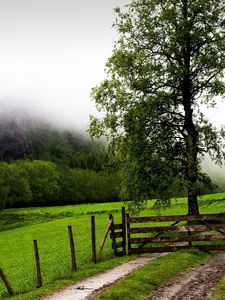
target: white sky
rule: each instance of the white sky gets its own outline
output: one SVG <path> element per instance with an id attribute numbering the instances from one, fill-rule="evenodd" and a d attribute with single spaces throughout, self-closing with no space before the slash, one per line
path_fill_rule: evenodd
<path id="1" fill-rule="evenodd" d="M 104 79 L 104 67 L 106 60 L 110 55 L 113 47 L 113 41 L 116 37 L 115 31 L 113 31 L 112 26 L 115 16 L 113 12 L 114 7 L 123 5 L 129 0 L 0 0 L 0 107 L 0 111 L 21 107 L 33 112 L 40 113 L 56 120 L 61 124 L 83 127 L 88 125 L 90 114 L 95 113 L 94 105 L 89 98 L 91 88 Z"/>
<path id="2" fill-rule="evenodd" d="M 131 1 L 127 0 L 0 0 L 0 108 L 0 112 L 5 110 L 20 107 L 55 120 L 60 124 L 82 128 L 88 125 L 90 114 L 95 114 L 95 108 L 89 97 L 91 88 L 105 78 L 104 71 L 105 62 L 110 55 L 113 47 L 113 41 L 116 37 L 116 33 L 111 29 L 114 19 L 113 7 L 121 6 Z M 225 103 L 210 113 L 210 118 L 218 124 L 223 122 Z"/>

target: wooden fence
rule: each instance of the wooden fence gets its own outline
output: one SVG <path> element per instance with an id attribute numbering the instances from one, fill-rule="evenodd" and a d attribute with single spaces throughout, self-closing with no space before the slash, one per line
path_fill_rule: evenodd
<path id="1" fill-rule="evenodd" d="M 225 214 L 209 214 L 205 215 L 192 216 L 190 215 L 168 216 L 140 217 L 131 217 L 127 214 L 127 226 L 128 248 L 128 254 L 141 253 L 168 252 L 189 248 L 193 246 L 207 251 L 216 250 L 225 250 Z M 161 223 L 158 225 L 154 226 L 154 223 Z M 144 225 L 147 223 L 152 223 L 147 226 Z M 167 223 L 172 222 L 172 225 Z"/>
<path id="2" fill-rule="evenodd" d="M 121 213 L 121 217 L 122 221 L 120 224 L 115 224 L 114 221 L 112 214 L 109 215 L 109 219 L 111 220 L 111 234 L 110 236 L 112 240 L 112 249 L 113 249 L 116 256 L 121 256 L 126 255 L 126 218 L 125 207 L 122 207 Z"/>
<path id="3" fill-rule="evenodd" d="M 113 216 L 111 215 L 109 222 L 107 225 L 105 233 L 101 242 L 99 251 L 97 257 L 97 253 L 96 232 L 96 227 L 95 216 L 93 215 L 90 220 L 91 222 L 91 232 L 90 236 L 91 240 L 91 253 L 92 259 L 91 259 L 93 263 L 97 263 L 100 261 L 101 257 L 106 241 L 108 235 L 111 229 L 118 236 L 121 234 L 124 238 L 125 232 L 123 229 L 125 225 L 125 211 L 122 207 L 123 220 L 122 224 L 113 224 Z M 33 240 L 34 255 L 34 259 L 36 278 L 36 287 L 39 288 L 43 286 L 44 281 L 42 275 L 42 258 L 47 253 L 40 253 L 38 244 L 38 240 Z M 75 247 L 74 236 L 72 229 L 72 226 L 68 226 L 68 233 L 69 241 L 71 261 L 71 269 L 74 273 L 77 269 L 77 264 Z M 7 275 L 4 271 L 0 265 L 0 279 L 3 283 L 10 296 L 16 294 L 9 280 Z M 118 251 L 119 244 L 118 241 L 115 245 L 113 242 L 115 254 L 120 255 L 122 251 Z M 113 241 L 116 241 L 117 237 L 113 237 Z M 120 233 L 117 230 L 122 230 L 122 233 Z M 127 245 L 123 242 L 124 247 Z M 58 267 L 60 268 L 60 264 Z"/>
<path id="4" fill-rule="evenodd" d="M 193 216 L 188 215 L 166 216 L 138 217 L 130 217 L 125 211 L 125 207 L 122 207 L 121 216 L 121 223 L 115 223 L 113 215 L 109 215 L 109 220 L 99 248 L 98 255 L 96 249 L 96 237 L 95 216 L 91 216 L 91 228 L 92 260 L 95 264 L 100 260 L 109 232 L 111 232 L 110 236 L 112 241 L 112 248 L 117 256 L 125 255 L 128 249 L 128 254 L 133 254 L 165 252 L 175 251 L 181 249 L 186 249 L 192 247 L 196 247 L 206 251 L 221 250 L 225 250 L 225 214 L 212 214 Z M 41 260 L 39 254 L 37 239 L 33 241 L 34 249 L 34 253 L 36 269 L 36 287 L 42 287 Z M 77 271 L 77 266 L 75 251 L 74 238 L 71 225 L 68 227 L 71 261 L 71 267 L 72 271 Z M 3 282 L 9 294 L 14 295 L 15 293 L 4 271 L 0 267 L 0 278 Z"/>

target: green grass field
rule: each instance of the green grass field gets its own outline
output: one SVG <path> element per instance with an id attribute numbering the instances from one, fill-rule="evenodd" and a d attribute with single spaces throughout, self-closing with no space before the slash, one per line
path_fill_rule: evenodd
<path id="1" fill-rule="evenodd" d="M 103 204 L 91 204 L 75 206 L 50 207 L 42 208 L 17 209 L 5 210 L 0 213 L 0 265 L 4 270 L 8 277 L 13 287 L 18 294 L 10 299 L 32 299 L 62 286 L 81 279 L 126 261 L 132 257 L 115 258 L 111 248 L 111 244 L 108 238 L 101 262 L 95 265 L 91 261 L 90 215 L 96 215 L 97 237 L 97 247 L 100 243 L 108 222 L 108 214 L 112 212 L 115 217 L 116 221 L 120 221 L 120 210 L 124 203 L 107 203 Z M 221 193 L 205 196 L 200 198 L 200 209 L 201 213 L 214 213 L 225 212 L 225 193 Z M 42 270 L 44 285 L 42 289 L 36 289 L 34 256 L 33 251 L 33 239 L 37 239 L 39 247 Z M 78 269 L 77 272 L 71 272 L 70 253 L 67 229 L 67 225 L 72 225 L 74 235 Z M 181 198 L 172 200 L 172 206 L 160 213 L 164 215 L 179 214 L 187 214 L 187 208 L 186 200 Z M 158 212 L 152 209 L 153 201 L 148 201 L 147 207 L 140 215 L 154 215 Z M 0 299 L 7 299 L 9 298 L 3 285 L 0 282 Z"/>

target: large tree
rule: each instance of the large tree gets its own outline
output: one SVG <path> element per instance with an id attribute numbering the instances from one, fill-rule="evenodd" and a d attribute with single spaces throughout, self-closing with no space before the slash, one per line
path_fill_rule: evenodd
<path id="1" fill-rule="evenodd" d="M 224 79 L 225 57 L 225 1 L 217 0 L 133 0 L 123 12 L 118 8 L 116 9 L 117 17 L 114 25 L 119 33 L 113 52 L 106 65 L 107 77 L 100 85 L 93 89 L 92 94 L 99 110 L 105 113 L 103 118 L 99 119 L 92 117 L 90 129 L 91 134 L 97 136 L 107 133 L 114 150 L 122 158 L 124 173 L 124 183 L 123 194 L 128 198 L 140 200 L 151 195 L 152 190 L 159 199 L 168 200 L 177 182 L 182 183 L 186 187 L 188 195 L 188 214 L 199 214 L 198 201 L 198 183 L 204 176 L 200 170 L 199 163 L 206 152 L 218 163 L 223 159 L 223 133 L 218 131 L 206 118 L 201 111 L 201 105 L 215 106 L 217 96 L 224 95 L 225 89 Z"/>

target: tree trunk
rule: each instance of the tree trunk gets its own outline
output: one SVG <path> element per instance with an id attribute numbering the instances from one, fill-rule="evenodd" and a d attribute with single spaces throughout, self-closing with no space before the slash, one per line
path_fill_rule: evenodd
<path id="1" fill-rule="evenodd" d="M 188 189 L 188 215 L 199 215 L 199 209 L 197 195 L 197 191 L 193 189 Z"/>
<path id="2" fill-rule="evenodd" d="M 184 64 L 182 66 L 183 79 L 182 82 L 182 92 L 183 104 L 185 115 L 184 127 L 183 128 L 185 132 L 186 156 L 186 178 L 188 186 L 188 215 L 199 215 L 199 209 L 197 195 L 198 166 L 197 158 L 198 152 L 198 132 L 194 123 L 193 117 L 192 88 L 193 85 L 190 73 L 191 58 L 190 37 L 190 25 L 188 19 L 188 0 L 182 0 L 183 7 L 182 11 L 184 20 L 184 40 L 182 52 L 183 52 L 183 60 Z"/>
<path id="3" fill-rule="evenodd" d="M 199 208 L 197 196 L 198 196 L 197 188 L 198 172 L 198 164 L 197 160 L 198 148 L 197 143 L 198 145 L 198 134 L 196 130 L 195 126 L 193 122 L 192 110 L 191 109 L 188 111 L 190 112 L 186 114 L 186 129 L 188 133 L 186 140 L 187 165 L 186 166 L 186 178 L 188 186 L 188 214 L 191 215 L 198 215 L 199 213 Z"/>

